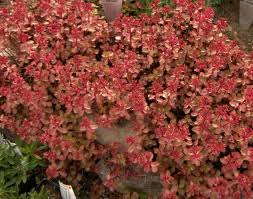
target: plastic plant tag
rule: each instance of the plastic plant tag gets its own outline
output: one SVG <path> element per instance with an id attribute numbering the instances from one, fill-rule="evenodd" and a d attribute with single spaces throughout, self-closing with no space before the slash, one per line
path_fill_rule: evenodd
<path id="1" fill-rule="evenodd" d="M 122 5 L 122 0 L 103 0 L 99 1 L 101 2 L 104 12 L 106 18 L 108 22 L 112 22 L 119 14 L 120 16 Z"/>
<path id="2" fill-rule="evenodd" d="M 76 199 L 76 197 L 72 188 L 72 186 L 63 184 L 63 183 L 59 181 L 60 190 L 62 199 Z"/>

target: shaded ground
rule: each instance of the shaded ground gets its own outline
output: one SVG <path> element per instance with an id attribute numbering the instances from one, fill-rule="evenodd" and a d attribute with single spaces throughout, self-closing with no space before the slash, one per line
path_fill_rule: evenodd
<path id="1" fill-rule="evenodd" d="M 227 19 L 229 23 L 232 28 L 232 34 L 230 35 L 231 37 L 236 39 L 239 40 L 240 44 L 248 51 L 252 50 L 253 44 L 253 23 L 250 28 L 251 29 L 246 30 L 241 28 L 239 25 L 240 2 L 239 0 L 225 0 L 225 2 L 220 6 L 222 7 L 217 9 L 217 17 L 223 17 Z"/>

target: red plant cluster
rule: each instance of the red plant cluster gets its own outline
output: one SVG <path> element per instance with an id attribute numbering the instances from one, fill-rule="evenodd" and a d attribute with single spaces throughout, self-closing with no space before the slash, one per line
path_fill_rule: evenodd
<path id="1" fill-rule="evenodd" d="M 44 156 L 50 163 L 47 172 L 49 177 L 63 177 L 76 184 L 81 180 L 80 174 L 82 169 L 90 170 L 95 169 L 96 162 L 106 156 L 113 168 L 106 184 L 113 188 L 121 169 L 127 165 L 138 165 L 148 172 L 153 172 L 159 174 L 164 188 L 161 197 L 165 199 L 178 198 L 252 198 L 253 180 L 253 56 L 244 52 L 235 41 L 230 40 L 224 33 L 227 25 L 226 20 L 213 21 L 214 13 L 212 9 L 204 6 L 204 1 L 175 0 L 175 8 L 159 7 L 159 1 L 152 2 L 153 10 L 150 15 L 143 14 L 136 18 L 124 16 L 119 17 L 109 29 L 107 23 L 93 12 L 93 5 L 76 0 L 41 0 L 34 6 L 20 0 L 16 0 L 10 7 L 0 9 L 0 22 L 1 51 L 7 47 L 15 54 L 8 59 L 2 55 L 0 59 L 0 126 L 11 130 L 28 142 L 38 140 L 49 147 Z M 116 143 L 109 146 L 100 144 L 96 139 L 96 129 L 101 127 L 106 128 L 117 125 L 122 120 L 132 121 L 134 135 L 126 138 L 129 148 L 123 152 Z"/>

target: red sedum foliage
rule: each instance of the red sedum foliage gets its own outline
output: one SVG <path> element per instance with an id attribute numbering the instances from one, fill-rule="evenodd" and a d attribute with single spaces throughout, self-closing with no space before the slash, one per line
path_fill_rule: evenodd
<path id="1" fill-rule="evenodd" d="M 37 140 L 49 147 L 43 157 L 50 162 L 46 174 L 51 178 L 65 178 L 75 184 L 79 184 L 81 170 L 95 170 L 96 162 L 106 155 L 112 171 L 105 184 L 113 189 L 122 170 L 126 165 L 138 165 L 146 172 L 153 172 L 160 176 L 164 189 L 161 198 L 231 198 L 252 198 L 253 165 L 253 56 L 244 52 L 238 45 L 224 34 L 227 24 L 225 20 L 221 19 L 215 22 L 213 10 L 204 6 L 204 1 L 175 0 L 175 9 L 167 7 L 159 7 L 157 2 L 152 3 L 153 11 L 150 16 L 143 14 L 137 18 L 122 16 L 115 20 L 110 29 L 105 21 L 94 13 L 92 4 L 84 3 L 80 0 L 40 0 L 35 6 L 21 0 L 17 0 L 8 7 L 0 9 L 0 49 L 10 48 L 12 55 L 8 60 L 5 56 L 0 56 L 0 127 L 9 129 L 28 142 Z M 124 152 L 116 143 L 108 146 L 100 144 L 96 139 L 96 129 L 113 127 L 123 120 L 134 121 L 133 130 L 136 134 L 125 138 L 129 148 Z"/>

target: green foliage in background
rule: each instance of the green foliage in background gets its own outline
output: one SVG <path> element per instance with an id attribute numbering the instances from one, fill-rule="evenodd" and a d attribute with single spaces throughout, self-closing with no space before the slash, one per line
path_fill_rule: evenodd
<path id="1" fill-rule="evenodd" d="M 33 190 L 30 193 L 19 195 L 20 192 L 19 187 L 21 183 L 25 184 L 27 181 L 32 171 L 43 166 L 44 166 L 44 162 L 40 156 L 37 154 L 41 151 L 46 147 L 41 146 L 37 143 L 27 144 L 21 141 L 17 141 L 17 146 L 7 141 L 5 141 L 0 143 L 0 199 L 47 199 L 48 195 L 44 189 L 37 193 L 37 192 Z"/>
<path id="2" fill-rule="evenodd" d="M 153 0 L 128 0 L 123 3 L 123 13 L 126 15 L 136 16 L 143 12 L 149 14 L 151 13 L 151 9 L 149 5 Z M 209 6 L 210 6 L 217 10 L 225 1 L 226 0 L 206 0 L 206 5 Z M 161 0 L 160 4 L 161 6 L 170 5 L 172 8 L 173 6 L 173 0 Z M 140 2 L 142 8 L 140 8 L 136 7 L 136 2 Z M 94 0 L 93 1 L 94 3 Z"/>
<path id="3" fill-rule="evenodd" d="M 29 163 L 29 165 L 27 165 L 27 169 L 30 171 L 36 168 L 37 167 L 44 167 L 45 165 L 45 163 L 43 159 L 39 154 L 45 149 L 46 149 L 46 146 L 42 145 L 41 146 L 38 142 L 34 142 L 30 144 L 28 144 L 21 140 L 16 140 L 16 142 L 15 142 L 20 150 L 23 156 L 22 159 L 27 163 Z"/>
<path id="4" fill-rule="evenodd" d="M 222 4 L 223 4 L 225 0 L 206 0 L 206 5 L 210 6 L 216 9 L 220 7 L 221 5 Z"/>
<path id="5" fill-rule="evenodd" d="M 30 191 L 32 192 L 21 194 L 23 195 L 19 196 L 19 199 L 49 199 L 50 194 L 49 193 L 44 187 L 42 187 L 39 192 L 37 192 L 34 190 Z"/>

